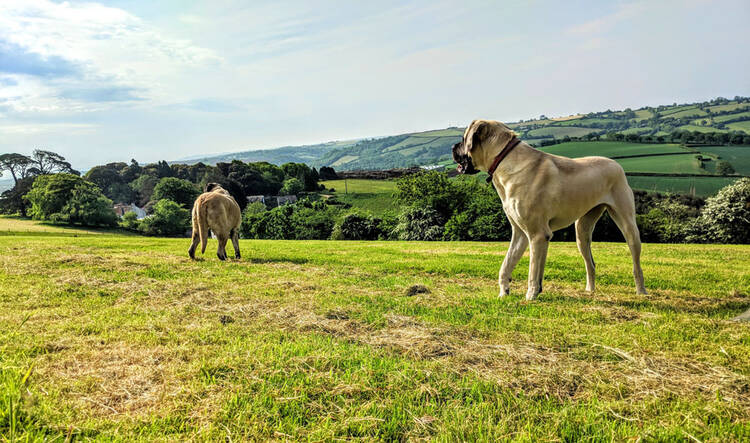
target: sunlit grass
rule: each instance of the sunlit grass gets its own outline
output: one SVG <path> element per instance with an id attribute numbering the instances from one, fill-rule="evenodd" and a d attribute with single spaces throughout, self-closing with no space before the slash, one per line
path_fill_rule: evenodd
<path id="1" fill-rule="evenodd" d="M 740 441 L 750 437 L 750 325 L 730 321 L 750 306 L 750 246 L 645 245 L 643 261 L 649 296 L 635 296 L 626 245 L 617 243 L 595 243 L 599 292 L 586 294 L 584 266 L 574 243 L 552 243 L 543 293 L 535 303 L 524 300 L 527 257 L 515 271 L 511 297 L 497 298 L 496 274 L 507 243 L 486 243 L 241 241 L 243 260 L 221 263 L 210 254 L 198 262 L 187 259 L 188 240 L 109 235 L 82 236 L 66 231 L 61 233 L 0 235 L 0 436 L 32 439 L 212 440 L 331 439 L 550 440 L 614 439 Z M 415 284 L 426 286 L 426 294 L 407 291 Z"/>

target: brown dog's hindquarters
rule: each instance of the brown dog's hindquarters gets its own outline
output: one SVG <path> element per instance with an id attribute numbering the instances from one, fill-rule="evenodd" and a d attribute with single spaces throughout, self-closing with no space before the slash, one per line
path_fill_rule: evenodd
<path id="1" fill-rule="evenodd" d="M 226 245 L 231 238 L 235 253 L 235 258 L 240 258 L 239 241 L 239 229 L 241 221 L 241 212 L 238 204 L 228 192 L 215 183 L 209 183 L 206 187 L 207 192 L 200 195 L 195 202 L 192 213 L 192 224 L 193 228 L 192 243 L 188 251 L 190 257 L 194 260 L 196 247 L 201 242 L 201 253 L 205 253 L 206 246 L 210 232 L 214 233 L 218 241 L 217 256 L 220 260 L 227 260 Z"/>

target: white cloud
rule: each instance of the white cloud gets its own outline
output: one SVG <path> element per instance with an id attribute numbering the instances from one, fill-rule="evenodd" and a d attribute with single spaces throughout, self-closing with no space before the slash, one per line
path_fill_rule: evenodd
<path id="1" fill-rule="evenodd" d="M 19 81 L 25 93 L 15 105 L 16 110 L 23 111 L 63 110 L 72 111 L 105 107 L 112 102 L 122 102 L 129 98 L 167 99 L 168 95 L 158 89 L 169 87 L 175 77 L 187 71 L 221 63 L 222 59 L 211 51 L 193 44 L 188 40 L 169 37 L 137 17 L 123 10 L 94 3 L 57 3 L 47 0 L 3 0 L 0 4 L 0 42 L 26 51 L 26 57 L 40 57 L 48 61 L 67 62 L 76 69 L 67 69 L 66 75 L 48 75 L 44 78 L 34 78 L 28 69 Z"/>

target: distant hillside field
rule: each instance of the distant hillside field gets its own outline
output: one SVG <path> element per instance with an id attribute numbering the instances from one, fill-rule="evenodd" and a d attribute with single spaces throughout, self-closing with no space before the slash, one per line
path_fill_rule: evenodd
<path id="1" fill-rule="evenodd" d="M 517 132 L 522 139 L 535 146 L 540 146 L 546 141 L 562 141 L 571 138 L 601 137 L 611 133 L 649 137 L 664 137 L 678 130 L 705 133 L 750 134 L 750 98 L 737 97 L 733 100 L 720 99 L 699 103 L 666 105 L 632 110 L 606 111 L 551 118 L 543 117 L 526 121 L 506 123 Z M 451 146 L 461 139 L 465 128 L 461 127 L 448 128 L 375 138 L 332 142 L 301 146 L 289 146 L 275 149 L 246 151 L 185 160 L 181 163 L 205 163 L 228 162 L 234 159 L 245 161 L 266 161 L 279 165 L 288 162 L 303 162 L 315 167 L 331 166 L 338 170 L 369 170 L 441 164 L 451 159 Z"/>

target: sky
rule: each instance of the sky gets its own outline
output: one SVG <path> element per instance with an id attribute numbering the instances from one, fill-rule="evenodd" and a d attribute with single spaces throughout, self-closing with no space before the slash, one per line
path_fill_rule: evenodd
<path id="1" fill-rule="evenodd" d="M 719 96 L 750 95 L 750 4 L 747 0 L 555 1 L 338 1 L 126 0 L 98 2 L 36 0 L 0 0 L 0 153 L 48 149 L 62 154 L 80 170 L 108 162 L 172 160 L 198 155 L 388 135 L 467 124 L 477 117 L 509 122 L 537 117 L 707 100 Z"/>

